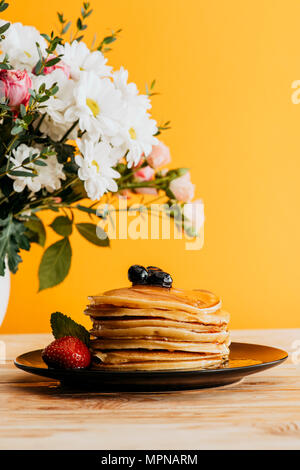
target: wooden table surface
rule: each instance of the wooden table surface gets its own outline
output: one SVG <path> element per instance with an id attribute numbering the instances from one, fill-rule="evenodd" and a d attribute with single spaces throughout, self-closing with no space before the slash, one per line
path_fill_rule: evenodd
<path id="1" fill-rule="evenodd" d="M 278 367 L 250 376 L 237 384 L 219 388 L 180 392 L 147 394 L 115 393 L 106 394 L 86 392 L 61 391 L 56 382 L 28 374 L 15 368 L 12 361 L 18 354 L 42 347 L 50 342 L 50 335 L 0 335 L 0 352 L 4 342 L 6 347 L 6 360 L 0 357 L 0 449 L 174 449 L 300 449 L 300 329 L 287 330 L 253 330 L 233 331 L 232 335 L 234 340 L 277 346 L 289 351 L 289 359 Z"/>

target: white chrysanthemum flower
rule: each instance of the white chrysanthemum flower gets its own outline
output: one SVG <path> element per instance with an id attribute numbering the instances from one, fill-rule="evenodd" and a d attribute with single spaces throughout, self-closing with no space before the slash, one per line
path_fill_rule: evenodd
<path id="1" fill-rule="evenodd" d="M 63 56 L 62 59 L 70 68 L 71 78 L 78 80 L 80 77 L 82 71 L 92 71 L 100 77 L 106 77 L 111 75 L 112 67 L 106 65 L 107 60 L 104 56 L 100 51 L 95 51 L 91 52 L 84 42 L 80 42 L 74 41 L 72 44 L 66 43 L 62 46 L 63 45 L 57 45 L 56 51 L 58 54 Z"/>
<path id="2" fill-rule="evenodd" d="M 56 82 L 58 86 L 58 92 L 46 101 L 46 107 L 40 109 L 41 114 L 47 114 L 40 127 L 40 131 L 54 140 L 60 140 L 70 127 L 72 124 L 65 119 L 64 114 L 69 107 L 74 103 L 74 94 L 73 92 L 75 84 L 74 80 L 68 78 L 62 70 L 56 69 L 50 74 L 46 75 L 32 76 L 33 89 L 37 91 L 42 84 L 45 84 L 47 89 L 51 88 Z M 75 139 L 77 136 L 77 129 L 74 129 L 69 136 L 70 139 Z M 37 125 L 39 121 L 37 120 L 35 124 Z"/>
<path id="3" fill-rule="evenodd" d="M 147 111 L 152 107 L 148 96 L 139 94 L 137 86 L 133 83 L 128 83 L 128 71 L 121 67 L 121 69 L 113 74 L 113 79 L 117 89 L 121 91 L 125 109 L 125 116 L 121 123 L 121 132 L 116 136 L 112 138 L 112 144 L 117 147 L 120 147 L 126 155 L 129 167 L 138 164 L 142 155 L 146 155 L 150 154 L 152 150 L 152 146 L 156 144 L 157 140 L 154 136 L 157 131 L 157 126 L 155 121 L 151 119 Z"/>
<path id="4" fill-rule="evenodd" d="M 28 168 L 37 175 L 34 177 L 8 175 L 14 180 L 13 187 L 16 192 L 22 192 L 26 186 L 33 192 L 38 192 L 40 189 L 45 188 L 50 192 L 59 189 L 61 186 L 61 180 L 67 179 L 63 171 L 63 165 L 58 163 L 56 156 L 54 154 L 43 161 L 48 165 L 46 166 L 39 166 L 34 163 L 26 164 L 26 168 Z M 33 147 L 29 147 L 25 144 L 21 144 L 17 149 L 13 150 L 13 156 L 10 160 L 14 165 L 15 169 L 17 166 L 19 171 L 27 171 L 21 167 L 24 160 L 33 155 L 36 155 L 40 153 L 39 149 Z"/>
<path id="5" fill-rule="evenodd" d="M 0 59 L 4 57 L 5 54 L 8 54 L 11 65 L 16 69 L 26 69 L 27 71 L 31 71 L 38 61 L 39 57 L 36 43 L 39 43 L 42 53 L 45 54 L 45 50 L 47 46 L 45 39 L 42 37 L 37 29 L 31 26 L 25 26 L 20 23 L 12 23 L 9 28 L 5 33 L 5 38 L 1 43 L 1 50 Z M 2 20 L 1 23 L 5 23 Z"/>
<path id="6" fill-rule="evenodd" d="M 117 89 L 121 91 L 123 99 L 130 105 L 135 106 L 139 106 L 146 110 L 148 110 L 152 107 L 150 99 L 147 95 L 140 95 L 137 87 L 134 82 L 128 83 L 128 71 L 121 67 L 120 70 L 113 73 L 113 80 Z"/>
<path id="7" fill-rule="evenodd" d="M 73 122 L 79 120 L 79 128 L 83 131 L 87 131 L 91 139 L 95 141 L 102 137 L 107 139 L 118 134 L 120 130 L 120 123 L 124 114 L 124 106 L 121 97 L 120 91 L 116 89 L 111 81 L 106 78 L 100 79 L 92 72 L 82 72 L 80 79 L 75 87 L 73 92 L 75 104 L 67 109 L 64 116 L 67 122 Z"/>
<path id="8" fill-rule="evenodd" d="M 156 121 L 150 118 L 148 114 L 142 108 L 130 106 L 127 110 L 127 115 L 122 124 L 121 132 L 115 137 L 111 139 L 113 145 L 122 149 L 124 155 L 126 152 L 126 157 L 128 164 L 128 168 L 138 164 L 143 154 L 146 156 L 151 153 L 153 145 L 157 145 L 158 141 L 154 136 L 157 131 Z"/>
<path id="9" fill-rule="evenodd" d="M 78 138 L 77 143 L 78 147 L 82 155 L 75 155 L 75 161 L 79 167 L 78 174 L 79 178 L 84 182 L 84 186 L 88 196 L 92 200 L 96 200 L 101 198 L 105 192 L 109 191 L 116 192 L 118 189 L 115 179 L 120 177 L 120 174 L 112 168 L 113 162 L 110 156 L 111 154 L 111 148 L 109 144 L 104 142 L 95 143 L 88 139 L 79 140 Z"/>

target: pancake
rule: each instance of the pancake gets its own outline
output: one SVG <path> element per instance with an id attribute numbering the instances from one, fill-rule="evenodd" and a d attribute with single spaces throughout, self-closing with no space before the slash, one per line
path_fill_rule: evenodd
<path id="1" fill-rule="evenodd" d="M 181 328 L 161 327 L 140 327 L 130 328 L 112 329 L 102 328 L 99 330 L 91 329 L 91 334 L 96 337 L 116 339 L 124 336 L 126 339 L 141 338 L 145 338 L 149 339 L 153 338 L 174 339 L 177 341 L 191 341 L 207 343 L 207 342 L 220 343 L 224 342 L 228 337 L 228 332 L 224 331 L 215 333 L 203 332 L 196 332 Z"/>
<path id="2" fill-rule="evenodd" d="M 192 331 L 215 332 L 223 331 L 226 327 L 226 325 L 215 325 L 209 324 L 207 325 L 194 322 L 192 323 L 170 320 L 158 317 L 154 318 L 144 317 L 127 317 L 120 319 L 116 319 L 113 317 L 106 318 L 102 317 L 95 318 L 91 317 L 93 324 L 93 329 L 98 330 L 109 329 L 128 328 L 132 328 L 144 326 L 149 327 L 169 327 L 189 329 Z"/>
<path id="3" fill-rule="evenodd" d="M 172 309 L 173 310 L 168 310 L 152 308 L 128 308 L 103 305 L 96 306 L 88 306 L 84 313 L 95 318 L 105 318 L 105 316 L 112 317 L 149 317 L 170 319 L 170 320 L 187 322 L 198 323 L 206 325 L 224 325 L 229 323 L 229 315 L 226 311 L 219 309 L 212 313 L 193 313 Z"/>
<path id="4" fill-rule="evenodd" d="M 212 313 L 220 308 L 221 303 L 217 296 L 205 290 L 195 290 L 191 291 L 172 288 L 169 289 L 156 286 L 140 285 L 112 290 L 105 292 L 101 295 L 88 297 L 93 306 L 102 305 L 110 305 L 133 308 L 156 308 L 168 310 L 180 310 L 192 313 Z"/>
<path id="5" fill-rule="evenodd" d="M 164 340 L 160 338 L 142 339 L 131 338 L 121 339 L 102 338 L 100 339 L 95 339 L 91 341 L 92 348 L 93 350 L 120 349 L 147 349 L 151 350 L 156 349 L 161 349 L 171 351 L 184 351 L 206 353 L 212 353 L 226 355 L 229 353 L 228 344 L 229 346 L 229 340 L 221 344 L 217 343 L 207 343 Z"/>
<path id="6" fill-rule="evenodd" d="M 205 359 L 222 359 L 221 354 L 208 354 L 177 351 L 152 350 L 152 351 L 140 349 L 135 350 L 118 350 L 96 351 L 93 354 L 104 363 L 117 364 L 135 362 L 171 361 L 187 361 Z"/>
<path id="7" fill-rule="evenodd" d="M 214 368 L 221 366 L 224 361 L 223 359 L 200 359 L 202 360 L 182 361 L 156 361 L 116 364 L 108 364 L 102 363 L 93 365 L 94 369 L 111 370 L 161 370 L 161 371 L 170 369 L 175 370 L 181 370 L 185 369 L 194 370 Z"/>
<path id="8" fill-rule="evenodd" d="M 111 290 L 98 295 L 89 297 L 90 302 L 84 313 L 90 316 L 93 326 L 90 332 L 92 337 L 91 346 L 94 356 L 93 367 L 99 369 L 140 370 L 203 369 L 220 366 L 228 359 L 230 340 L 228 330 L 229 314 L 221 308 L 221 302 L 216 295 L 205 290 L 186 290 L 149 285 L 134 285 L 130 287 Z"/>

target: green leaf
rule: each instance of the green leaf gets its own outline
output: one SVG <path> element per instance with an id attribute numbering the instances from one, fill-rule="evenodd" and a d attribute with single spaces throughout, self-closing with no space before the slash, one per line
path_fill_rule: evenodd
<path id="1" fill-rule="evenodd" d="M 44 253 L 41 262 L 39 269 L 39 291 L 55 286 L 61 283 L 66 277 L 69 271 L 71 262 L 72 255 L 72 251 L 69 239 L 66 237 L 61 240 L 48 247 Z"/>
<path id="2" fill-rule="evenodd" d="M 14 273 L 16 273 L 19 264 L 22 260 L 19 254 L 20 249 L 29 250 L 30 244 L 28 239 L 24 233 L 26 229 L 23 224 L 23 223 L 9 216 L 9 217 L 3 220 L 0 219 L 0 276 L 4 276 L 5 266 L 5 258 L 7 258 L 9 270 Z"/>
<path id="3" fill-rule="evenodd" d="M 107 36 L 109 37 L 105 37 L 103 40 L 103 43 L 107 45 L 112 43 L 116 41 L 117 38 L 113 36 Z"/>
<path id="4" fill-rule="evenodd" d="M 69 21 L 63 28 L 61 32 L 63 34 L 67 33 L 67 32 L 69 29 L 71 25 L 71 21 Z"/>
<path id="5" fill-rule="evenodd" d="M 65 22 L 63 15 L 64 14 L 62 14 L 58 12 L 57 11 L 57 15 L 60 22 L 63 23 Z"/>
<path id="6" fill-rule="evenodd" d="M 75 225 L 77 226 L 76 227 L 79 232 L 85 239 L 94 244 L 98 246 L 104 247 L 109 246 L 109 239 L 106 233 L 101 227 L 97 227 L 95 224 L 89 223 L 79 223 Z"/>
<path id="7" fill-rule="evenodd" d="M 43 167 L 47 166 L 47 163 L 42 160 L 35 160 L 34 164 L 38 166 L 43 166 Z"/>
<path id="8" fill-rule="evenodd" d="M 51 38 L 49 37 L 50 36 L 44 33 L 42 33 L 41 36 L 45 38 L 43 39 L 46 39 L 49 43 L 51 40 Z"/>
<path id="9" fill-rule="evenodd" d="M 48 60 L 45 65 L 46 67 L 50 67 L 54 65 L 55 65 L 61 61 L 61 58 L 59 57 L 55 57 L 55 58 Z"/>
<path id="10" fill-rule="evenodd" d="M 56 233 L 64 237 L 71 235 L 72 231 L 72 220 L 65 216 L 58 216 L 58 217 L 54 219 L 54 220 L 50 226 Z"/>
<path id="11" fill-rule="evenodd" d="M 4 2 L 1 2 L 0 5 L 0 12 L 3 12 L 4 11 L 8 8 L 9 4 Z"/>
<path id="12" fill-rule="evenodd" d="M 44 247 L 46 239 L 46 233 L 44 225 L 40 218 L 36 216 L 35 216 L 31 218 L 31 219 L 24 223 L 24 225 L 28 230 L 29 231 L 28 236 L 31 241 L 35 242 Z M 26 234 L 27 236 L 27 232 L 25 232 Z"/>
<path id="13" fill-rule="evenodd" d="M 5 23 L 4 25 L 0 27 L 0 34 L 4 34 L 8 29 L 10 27 L 10 23 Z"/>
<path id="14" fill-rule="evenodd" d="M 69 317 L 59 312 L 54 312 L 56 313 L 52 313 L 50 321 L 53 335 L 55 339 L 58 339 L 67 336 L 72 336 L 77 338 L 81 340 L 85 344 L 89 347 L 90 343 L 90 335 L 88 331 L 81 325 L 77 323 Z"/>
<path id="15" fill-rule="evenodd" d="M 26 108 L 22 103 L 20 106 L 20 112 L 22 117 L 24 117 L 26 114 Z"/>
<path id="16" fill-rule="evenodd" d="M 30 177 L 35 178 L 33 177 L 39 176 L 35 173 L 33 173 L 29 171 L 10 170 L 9 173 L 9 174 L 13 176 L 24 177 Z"/>
<path id="17" fill-rule="evenodd" d="M 24 129 L 20 126 L 14 126 L 11 131 L 11 135 L 16 135 L 22 132 L 23 130 Z"/>

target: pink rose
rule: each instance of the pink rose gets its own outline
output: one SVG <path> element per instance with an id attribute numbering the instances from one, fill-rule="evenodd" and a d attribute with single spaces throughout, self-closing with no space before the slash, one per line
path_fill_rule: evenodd
<path id="1" fill-rule="evenodd" d="M 43 73 L 46 75 L 51 74 L 53 71 L 58 69 L 63 71 L 67 78 L 69 79 L 70 77 L 70 66 L 65 63 L 62 61 L 61 61 L 56 64 L 48 67 L 46 65 L 44 68 Z M 54 55 L 50 55 L 48 61 L 49 61 L 57 57 Z"/>
<path id="2" fill-rule="evenodd" d="M 151 167 L 156 169 L 157 168 L 161 167 L 170 163 L 171 159 L 169 147 L 166 146 L 163 142 L 159 142 L 159 144 L 152 147 L 152 151 L 150 155 L 147 157 L 147 161 Z"/>
<path id="3" fill-rule="evenodd" d="M 29 103 L 30 95 L 29 90 L 32 86 L 32 82 L 31 79 L 26 71 L 14 70 L 0 70 L 0 97 L 9 98 L 9 105 L 12 110 L 17 110 L 22 103 L 26 107 Z"/>
<path id="4" fill-rule="evenodd" d="M 190 173 L 188 172 L 182 176 L 175 179 L 171 181 L 170 185 L 170 189 L 172 193 L 173 193 L 177 200 L 184 202 L 189 202 L 193 199 L 195 187 L 194 186 L 191 182 L 190 177 Z"/>
<path id="5" fill-rule="evenodd" d="M 204 214 L 204 205 L 203 201 L 200 199 L 198 200 L 193 201 L 195 202 L 185 204 L 184 207 L 184 218 L 186 223 L 191 225 L 198 233 L 204 224 L 205 217 Z"/>
<path id="6" fill-rule="evenodd" d="M 149 181 L 153 179 L 155 174 L 155 171 L 150 166 L 146 166 L 135 173 L 135 178 L 136 180 L 141 182 L 145 181 Z M 135 191 L 139 194 L 143 194 L 156 195 L 158 191 L 154 188 L 148 187 L 144 187 L 146 188 L 135 188 Z"/>
<path id="7" fill-rule="evenodd" d="M 141 181 L 148 181 L 153 179 L 155 172 L 150 166 L 146 166 L 146 167 L 140 169 L 139 171 L 135 172 L 135 176 L 136 180 Z"/>

